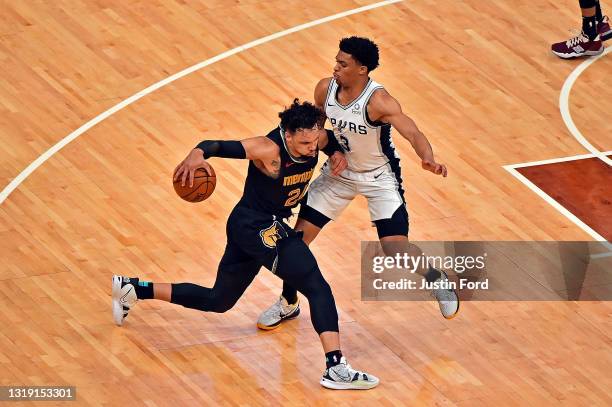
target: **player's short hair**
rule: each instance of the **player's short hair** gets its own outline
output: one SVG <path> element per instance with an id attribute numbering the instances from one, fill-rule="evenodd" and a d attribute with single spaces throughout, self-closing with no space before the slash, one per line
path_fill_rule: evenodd
<path id="1" fill-rule="evenodd" d="M 319 127 L 323 127 L 325 119 L 325 116 L 323 111 L 311 103 L 305 101 L 301 103 L 297 97 L 291 105 L 279 114 L 281 121 L 280 125 L 283 130 L 293 133 L 299 129 L 311 129 L 318 125 Z"/>
<path id="2" fill-rule="evenodd" d="M 350 36 L 352 37 L 344 38 L 339 42 L 339 47 L 341 51 L 351 55 L 358 63 L 367 67 L 368 72 L 373 71 L 379 64 L 379 50 L 377 45 L 369 39 L 355 36 Z"/>

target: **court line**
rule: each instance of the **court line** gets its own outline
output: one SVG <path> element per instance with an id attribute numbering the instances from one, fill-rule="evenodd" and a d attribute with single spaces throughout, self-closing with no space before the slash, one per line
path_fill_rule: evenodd
<path id="1" fill-rule="evenodd" d="M 608 251 L 610 252 L 596 254 L 590 255 L 590 258 L 593 259 L 599 259 L 603 258 L 612 257 L 612 251 Z"/>
<path id="2" fill-rule="evenodd" d="M 559 98 L 559 106 L 563 121 L 571 134 L 584 148 L 600 159 L 605 163 L 612 166 L 612 160 L 604 155 L 591 144 L 582 134 L 576 126 L 571 116 L 569 108 L 569 98 L 572 87 L 580 75 L 593 63 L 612 51 L 612 48 L 606 48 L 603 53 L 595 57 L 588 58 L 574 69 L 567 78 L 563 85 Z"/>
<path id="3" fill-rule="evenodd" d="M 539 165 L 552 164 L 563 162 L 567 162 L 572 161 L 597 157 L 598 156 L 592 153 L 587 153 L 589 154 L 585 154 L 556 158 L 537 161 L 527 162 L 506 165 L 505 167 L 516 168 L 520 168 Z M 606 151 L 601 153 L 607 156 L 612 154 L 612 150 L 610 151 Z"/>
<path id="4" fill-rule="evenodd" d="M 567 78 L 562 87 L 559 98 L 559 106 L 563 121 L 570 133 L 590 154 L 586 154 L 524 163 L 505 165 L 502 167 L 580 228 L 596 240 L 601 242 L 610 251 L 612 251 L 612 245 L 603 237 L 538 187 L 528 179 L 517 171 L 516 168 L 576 160 L 581 159 L 597 157 L 605 163 L 612 166 L 612 161 L 607 156 L 610 152 L 600 152 L 589 142 L 586 139 L 578 129 L 573 120 L 569 108 L 569 98 L 572 87 L 578 78 L 589 66 L 602 57 L 612 51 L 612 48 L 606 48 L 603 53 L 596 57 L 589 58 L 576 67 Z"/>
<path id="5" fill-rule="evenodd" d="M 607 249 L 612 251 L 612 245 L 603 237 L 555 200 L 524 176 L 517 171 L 512 165 L 505 165 L 503 168 L 543 199 L 580 228 L 596 240 L 602 243 Z"/>
<path id="6" fill-rule="evenodd" d="M 249 49 L 288 35 L 297 32 L 338 19 L 403 1 L 404 0 L 386 0 L 335 14 L 293 27 L 258 39 L 224 52 L 172 75 L 150 86 L 117 104 L 84 124 L 54 145 L 32 162 L 5 187 L 0 193 L 0 205 L 4 202 L 8 197 L 26 178 L 45 162 L 64 147 L 94 126 L 118 111 L 128 106 L 141 98 L 174 81 L 212 64 Z"/>

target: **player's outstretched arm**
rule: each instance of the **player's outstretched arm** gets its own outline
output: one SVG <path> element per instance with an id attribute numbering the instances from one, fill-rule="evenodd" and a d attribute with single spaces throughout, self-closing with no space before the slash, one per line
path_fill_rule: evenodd
<path id="1" fill-rule="evenodd" d="M 239 141 L 237 140 L 205 140 L 199 143 L 175 169 L 174 174 L 174 181 L 181 179 L 183 187 L 187 183 L 192 187 L 195 170 L 199 168 L 204 168 L 208 174 L 211 174 L 210 166 L 205 160 L 211 157 L 215 157 L 241 159 L 264 159 L 269 155 L 273 155 L 276 144 L 265 137 L 257 137 Z M 275 153 L 278 154 L 278 148 Z"/>
<path id="2" fill-rule="evenodd" d="M 276 158 L 280 159 L 280 151 L 277 144 L 267 137 L 260 136 L 242 140 L 241 143 L 244 149 L 247 159 L 267 161 Z"/>
<path id="3" fill-rule="evenodd" d="M 419 130 L 414 121 L 403 113 L 399 102 L 384 90 L 378 90 L 373 95 L 367 108 L 369 117 L 373 120 L 391 124 L 402 136 L 410 142 L 413 148 L 422 161 L 422 168 L 438 175 L 447 176 L 447 171 L 446 166 L 435 161 L 433 152 L 430 144 L 425 135 Z"/>

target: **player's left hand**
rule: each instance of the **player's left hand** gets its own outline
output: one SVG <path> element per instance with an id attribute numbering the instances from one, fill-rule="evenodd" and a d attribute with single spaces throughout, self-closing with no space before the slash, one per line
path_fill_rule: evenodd
<path id="1" fill-rule="evenodd" d="M 329 158 L 331 166 L 332 174 L 335 176 L 339 175 L 343 171 L 347 168 L 348 164 L 344 154 L 340 153 L 341 152 L 335 151 Z"/>
<path id="2" fill-rule="evenodd" d="M 433 173 L 437 175 L 442 175 L 443 177 L 447 177 L 447 169 L 445 165 L 443 164 L 436 163 L 435 161 L 431 160 L 422 160 L 422 168 Z"/>

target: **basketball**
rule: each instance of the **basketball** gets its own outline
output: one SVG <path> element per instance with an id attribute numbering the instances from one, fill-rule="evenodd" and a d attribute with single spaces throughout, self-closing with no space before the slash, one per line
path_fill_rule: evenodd
<path id="1" fill-rule="evenodd" d="M 195 170 L 193 182 L 193 187 L 190 187 L 188 181 L 185 182 L 185 186 L 181 186 L 181 178 L 173 182 L 174 189 L 178 196 L 184 200 L 193 203 L 200 202 L 207 199 L 214 191 L 216 184 L 216 175 L 211 165 L 210 169 L 212 173 L 210 177 L 202 167 Z"/>

